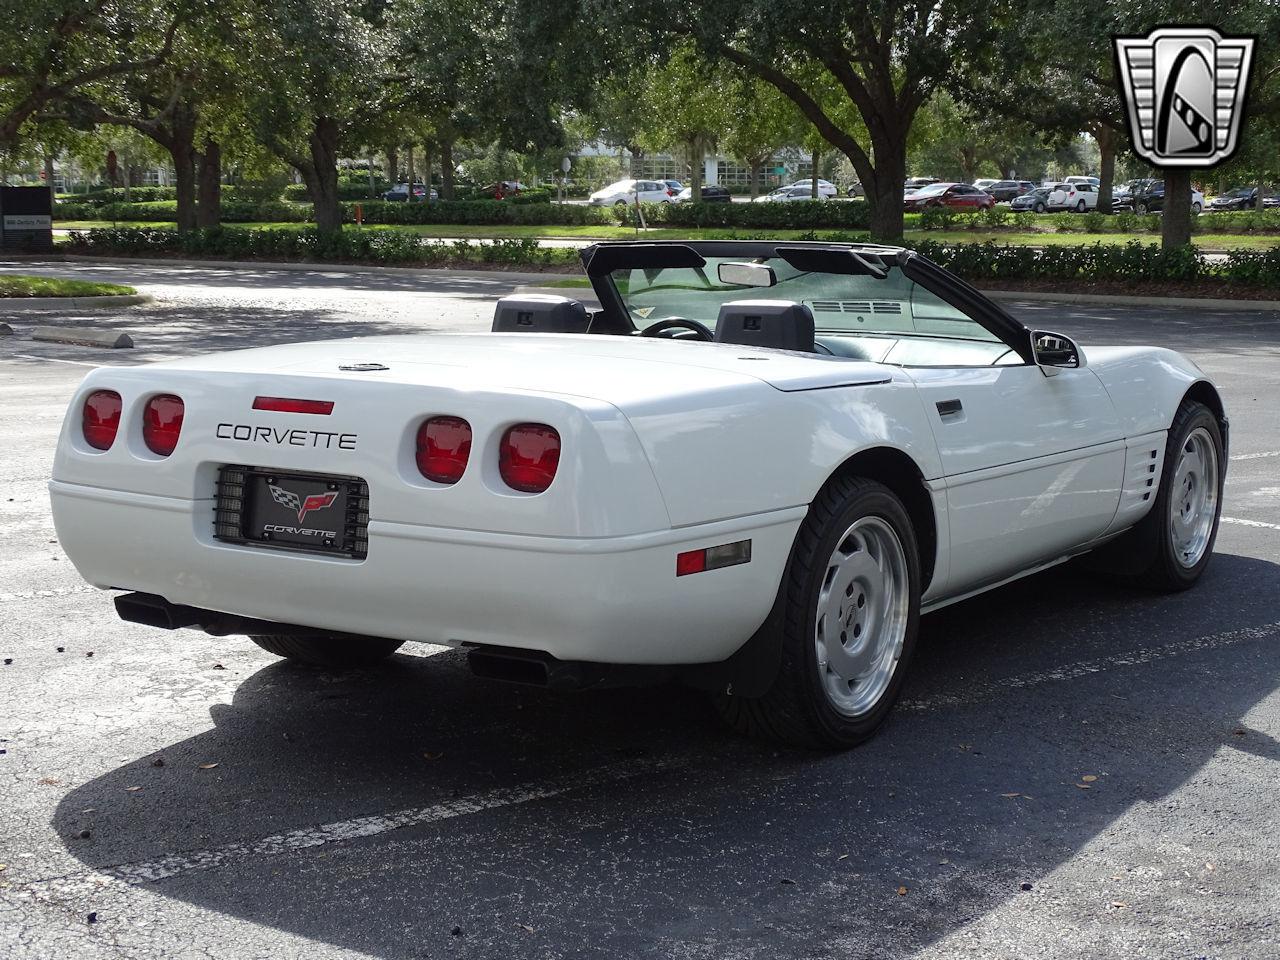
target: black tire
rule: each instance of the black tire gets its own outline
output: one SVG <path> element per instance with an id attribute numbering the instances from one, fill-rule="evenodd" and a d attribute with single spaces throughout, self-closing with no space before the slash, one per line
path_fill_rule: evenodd
<path id="1" fill-rule="evenodd" d="M 296 635 L 288 634 L 251 635 L 250 639 L 261 648 L 275 655 L 309 665 L 331 668 L 354 668 L 370 666 L 385 659 L 402 646 L 402 642 L 384 638 L 365 637 L 359 638 L 333 636 L 321 634 Z"/>
<path id="2" fill-rule="evenodd" d="M 1087 205 L 1085 201 L 1082 200 L 1077 203 L 1076 212 L 1082 214 L 1086 212 Z"/>
<path id="3" fill-rule="evenodd" d="M 1225 462 L 1220 424 L 1211 410 L 1197 401 L 1186 399 L 1181 404 L 1170 427 L 1163 460 L 1160 484 L 1151 510 L 1134 528 L 1100 550 L 1095 568 L 1104 571 L 1116 580 L 1160 592 L 1178 592 L 1188 589 L 1200 578 L 1211 559 L 1218 530 L 1225 473 Z M 1174 477 L 1178 461 L 1193 432 L 1202 427 L 1209 434 L 1217 460 L 1217 496 L 1215 514 L 1203 554 L 1194 566 L 1185 566 L 1176 558 L 1170 522 L 1171 500 L 1174 494 Z"/>
<path id="4" fill-rule="evenodd" d="M 1034 207 L 1034 213 L 1041 214 L 1046 213 L 1046 205 L 1042 202 L 1037 202 Z"/>
<path id="5" fill-rule="evenodd" d="M 830 481 L 817 496 L 798 532 L 782 585 L 781 655 L 778 671 L 768 692 L 754 699 L 723 693 L 715 696 L 717 709 L 729 726 L 743 734 L 807 748 L 846 749 L 868 740 L 885 720 L 899 694 L 915 645 L 918 630 L 920 599 L 920 561 L 914 527 L 900 499 L 884 484 L 861 477 L 841 477 Z M 854 718 L 839 712 L 823 690 L 814 639 L 817 627 L 816 607 L 827 563 L 844 533 L 856 519 L 871 516 L 884 520 L 894 530 L 903 550 L 908 581 L 906 629 L 900 656 L 888 685 L 872 707 Z"/>
<path id="6" fill-rule="evenodd" d="M 1139 202 L 1134 205 L 1134 212 L 1139 215 L 1144 215 L 1148 213 L 1148 206 L 1144 203 Z"/>

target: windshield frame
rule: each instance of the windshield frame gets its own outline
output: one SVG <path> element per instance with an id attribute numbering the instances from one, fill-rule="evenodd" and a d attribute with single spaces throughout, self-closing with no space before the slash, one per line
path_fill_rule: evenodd
<path id="1" fill-rule="evenodd" d="M 850 250 L 863 257 L 900 268 L 904 276 L 977 322 L 1016 353 L 1025 363 L 1032 364 L 1030 329 L 965 281 L 909 249 L 871 244 L 833 243 L 817 241 L 606 241 L 583 248 L 582 261 L 602 309 L 590 326 L 593 333 L 633 335 L 640 332 L 613 280 L 613 271 L 625 265 L 630 268 L 671 266 L 682 258 L 704 258 L 781 259 L 778 249 Z"/>

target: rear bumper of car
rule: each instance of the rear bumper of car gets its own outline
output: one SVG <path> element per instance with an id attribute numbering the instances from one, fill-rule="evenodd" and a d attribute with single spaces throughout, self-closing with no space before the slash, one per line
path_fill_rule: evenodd
<path id="1" fill-rule="evenodd" d="M 636 664 L 710 663 L 728 658 L 763 623 L 772 604 L 804 507 L 637 535 L 601 538 L 570 538 L 491 533 L 371 518 L 367 557 L 357 560 L 226 543 L 213 539 L 213 501 L 175 499 L 52 480 L 50 492 L 59 541 L 80 573 L 93 585 L 154 595 L 173 603 L 255 619 L 331 631 L 455 645 L 483 644 L 544 652 L 562 660 Z M 677 553 L 751 539 L 750 562 L 676 577 Z"/>

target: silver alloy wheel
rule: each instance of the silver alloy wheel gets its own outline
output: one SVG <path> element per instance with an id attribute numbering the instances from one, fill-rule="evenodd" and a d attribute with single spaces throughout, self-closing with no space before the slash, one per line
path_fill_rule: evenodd
<path id="1" fill-rule="evenodd" d="M 1169 491 L 1169 520 L 1171 540 L 1177 562 L 1185 568 L 1195 567 L 1203 557 L 1211 538 L 1218 509 L 1219 471 L 1217 448 L 1206 427 L 1198 427 L 1187 436 L 1179 455 Z"/>
<path id="2" fill-rule="evenodd" d="M 859 717 L 874 708 L 889 686 L 900 659 L 907 630 L 909 606 L 909 584 L 905 554 L 897 533 L 887 521 L 875 515 L 859 518 L 843 533 L 828 561 L 817 602 L 815 636 L 817 663 L 823 688 L 831 704 L 845 717 Z"/>

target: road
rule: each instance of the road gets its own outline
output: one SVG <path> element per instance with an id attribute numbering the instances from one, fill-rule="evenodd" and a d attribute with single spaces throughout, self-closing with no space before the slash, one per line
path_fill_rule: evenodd
<path id="1" fill-rule="evenodd" d="M 484 328 L 492 301 L 521 277 L 365 275 L 50 265 L 60 275 L 116 276 L 158 296 L 155 305 L 96 320 L 136 331 L 140 347 L 132 356 L 27 341 L 33 316 L 0 312 L 20 336 L 0 341 L 0 575 L 0 797 L 0 955 L 9 958 L 659 958 L 1202 958 L 1251 960 L 1280 956 L 1280 796 L 1280 417 L 1280 315 L 1013 304 L 1027 322 L 1097 343 L 1156 342 L 1185 350 L 1221 384 L 1232 418 L 1232 458 L 1216 558 L 1198 588 L 1175 597 L 1143 595 L 1061 568 L 927 617 L 903 700 L 875 741 L 841 756 L 794 753 L 727 734 L 698 695 L 671 687 L 562 696 L 472 679 L 458 653 L 409 646 L 383 668 L 342 675 L 284 665 L 242 639 L 153 630 L 118 622 L 107 597 L 82 584 L 55 541 L 44 486 L 64 405 L 87 364 L 132 362 L 217 348 L 364 332 Z"/>

